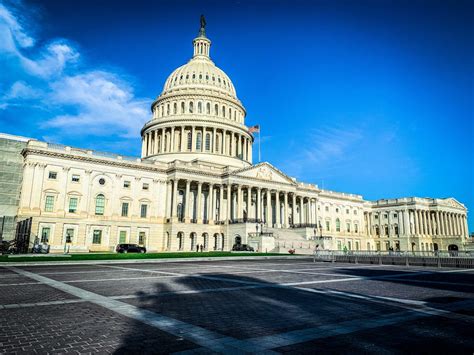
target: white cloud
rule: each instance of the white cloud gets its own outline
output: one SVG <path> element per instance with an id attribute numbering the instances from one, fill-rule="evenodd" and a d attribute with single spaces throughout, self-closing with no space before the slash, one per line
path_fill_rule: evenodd
<path id="1" fill-rule="evenodd" d="M 40 128 L 61 130 L 62 139 L 67 139 L 67 135 L 90 134 L 101 136 L 117 135 L 123 137 L 138 137 L 140 128 L 150 115 L 149 108 L 151 100 L 135 97 L 132 84 L 120 78 L 118 74 L 108 71 L 85 67 L 79 60 L 80 54 L 77 48 L 66 39 L 50 39 L 47 45 L 41 48 L 35 47 L 36 40 L 28 32 L 28 27 L 23 18 L 15 14 L 24 13 L 28 14 L 29 8 L 19 3 L 20 8 L 16 12 L 0 3 L 0 60 L 14 67 L 5 83 L 7 87 L 0 99 L 0 109 L 10 109 L 16 106 L 26 106 L 25 100 L 29 100 L 28 107 L 42 106 L 47 110 L 42 113 L 41 122 L 38 121 L 38 112 L 32 112 L 32 116 Z"/>
<path id="2" fill-rule="evenodd" d="M 66 130 L 72 129 L 77 133 L 89 132 L 98 135 L 116 133 L 125 137 L 138 137 L 139 130 L 150 114 L 148 110 L 149 100 L 141 100 L 134 97 L 132 87 L 113 74 L 101 70 L 72 76 L 63 77 L 51 85 L 52 91 L 50 97 L 51 102 L 61 105 L 71 106 L 77 108 L 79 112 L 74 115 L 59 115 L 47 121 L 43 126 L 59 128 Z"/>

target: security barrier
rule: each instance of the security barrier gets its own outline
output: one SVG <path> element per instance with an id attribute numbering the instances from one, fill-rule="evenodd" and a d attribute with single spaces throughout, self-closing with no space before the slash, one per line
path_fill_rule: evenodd
<path id="1" fill-rule="evenodd" d="M 313 255 L 313 261 L 330 262 L 337 262 L 359 264 L 397 265 L 414 266 L 437 267 L 464 268 L 474 268 L 474 255 L 469 252 L 454 251 L 442 252 L 408 252 L 390 251 L 386 252 L 358 251 L 326 251 L 316 251 Z"/>

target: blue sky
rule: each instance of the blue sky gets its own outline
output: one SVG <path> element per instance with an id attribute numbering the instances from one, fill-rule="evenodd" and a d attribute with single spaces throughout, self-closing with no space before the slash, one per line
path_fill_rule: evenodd
<path id="1" fill-rule="evenodd" d="M 0 131 L 76 146 L 133 155 L 140 155 L 139 129 L 150 117 L 149 105 L 160 92 L 171 71 L 188 60 L 192 53 L 192 40 L 198 32 L 200 13 L 207 15 L 207 35 L 212 40 L 211 57 L 231 78 L 247 111 L 247 125 L 260 124 L 262 128 L 262 157 L 290 175 L 332 190 L 362 194 L 367 200 L 408 196 L 433 197 L 455 197 L 472 211 L 474 207 L 474 1 L 351 1 L 183 1 L 165 2 L 136 0 L 132 2 L 96 0 L 70 1 L 0 1 Z M 470 216 L 470 231 L 474 230 L 474 218 Z"/>

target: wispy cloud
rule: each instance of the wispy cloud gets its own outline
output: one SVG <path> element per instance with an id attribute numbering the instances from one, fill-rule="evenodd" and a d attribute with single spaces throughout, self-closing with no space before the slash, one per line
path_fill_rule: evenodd
<path id="1" fill-rule="evenodd" d="M 140 128 L 150 115 L 148 110 L 151 100 L 135 97 L 133 83 L 110 70 L 87 67 L 81 59 L 80 51 L 71 41 L 62 38 L 42 39 L 47 44 L 40 47 L 36 46 L 37 40 L 30 34 L 29 27 L 34 27 L 19 13 L 28 14 L 29 8 L 18 2 L 15 7 L 0 4 L 0 61 L 9 65 L 9 74 L 5 74 L 4 87 L 0 87 L 0 109 L 5 110 L 20 107 L 24 110 L 29 107 L 34 108 L 40 106 L 45 110 L 39 115 L 35 109 L 31 114 L 39 128 L 57 132 L 46 132 L 47 135 L 65 140 L 72 135 L 84 134 L 110 137 L 112 135 L 129 138 L 138 136 Z"/>
<path id="2" fill-rule="evenodd" d="M 310 142 L 312 142 L 307 146 L 310 147 L 303 150 L 304 159 L 316 164 L 323 164 L 329 161 L 333 161 L 342 158 L 347 158 L 345 155 L 351 147 L 364 137 L 361 129 L 357 128 L 347 128 L 347 129 L 336 127 L 323 127 L 313 131 L 309 135 Z"/>

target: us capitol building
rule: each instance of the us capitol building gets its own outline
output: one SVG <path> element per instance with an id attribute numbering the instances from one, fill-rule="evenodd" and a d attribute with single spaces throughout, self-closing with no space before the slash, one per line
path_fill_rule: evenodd
<path id="1" fill-rule="evenodd" d="M 266 162 L 253 164 L 252 147 L 255 139 L 245 123 L 246 111 L 230 79 L 210 58 L 211 43 L 202 25 L 198 37 L 193 40 L 194 52 L 188 63 L 176 69 L 167 79 L 162 92 L 151 105 L 152 117 L 141 129 L 142 145 L 141 158 L 131 158 L 32 140 L 22 141 L 21 158 L 22 176 L 15 216 L 18 221 L 31 218 L 31 241 L 36 238 L 50 245 L 52 252 L 62 252 L 67 241 L 71 252 L 112 251 L 118 243 L 135 243 L 146 246 L 149 251 L 194 251 L 197 245 L 203 245 L 204 250 L 230 250 L 234 244 L 249 244 L 259 251 L 288 253 L 288 249 L 295 249 L 297 253 L 311 253 L 318 244 L 322 249 L 428 251 L 433 250 L 463 250 L 468 238 L 467 209 L 453 198 L 420 198 L 414 197 L 368 201 L 357 195 L 324 190 L 315 185 L 298 181 Z M 16 140 L 4 136 L 3 141 Z"/>

